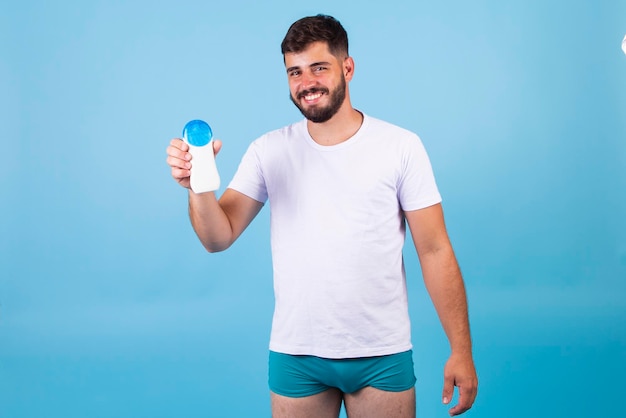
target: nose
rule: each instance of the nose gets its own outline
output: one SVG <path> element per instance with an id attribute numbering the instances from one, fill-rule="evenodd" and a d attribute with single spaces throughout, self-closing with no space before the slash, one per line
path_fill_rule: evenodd
<path id="1" fill-rule="evenodd" d="M 314 76 L 314 75 L 307 71 L 306 71 L 302 74 L 301 81 L 301 86 L 303 90 L 309 89 L 317 84 L 317 82 Z"/>

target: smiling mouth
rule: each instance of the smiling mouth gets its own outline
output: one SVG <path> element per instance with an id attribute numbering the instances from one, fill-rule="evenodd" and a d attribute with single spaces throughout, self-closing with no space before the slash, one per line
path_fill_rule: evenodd
<path id="1" fill-rule="evenodd" d="M 303 98 L 308 102 L 314 101 L 320 98 L 323 94 L 327 93 L 327 91 L 323 89 L 309 89 L 311 90 L 306 90 L 298 94 L 298 98 L 301 99 Z"/>
<path id="2" fill-rule="evenodd" d="M 316 100 L 322 96 L 322 93 L 313 93 L 315 94 L 306 95 L 304 96 L 305 100 L 310 101 Z"/>

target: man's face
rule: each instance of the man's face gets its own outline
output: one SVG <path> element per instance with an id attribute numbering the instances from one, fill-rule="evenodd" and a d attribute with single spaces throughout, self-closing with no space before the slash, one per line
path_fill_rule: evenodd
<path id="1" fill-rule="evenodd" d="M 329 52 L 326 43 L 316 42 L 300 53 L 288 53 L 284 55 L 290 90 L 290 99 L 307 119 L 315 123 L 323 123 L 332 118 L 340 109 L 346 98 L 346 80 L 343 74 L 343 63 L 336 57 Z"/>

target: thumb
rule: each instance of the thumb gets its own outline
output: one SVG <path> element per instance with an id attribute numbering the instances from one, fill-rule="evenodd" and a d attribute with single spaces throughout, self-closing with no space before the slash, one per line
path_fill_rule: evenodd
<path id="1" fill-rule="evenodd" d="M 444 382 L 442 396 L 442 402 L 447 405 L 451 402 L 453 396 L 454 390 L 454 377 L 444 376 Z"/>
<path id="2" fill-rule="evenodd" d="M 213 143 L 213 150 L 215 155 L 217 155 L 221 149 L 222 147 L 222 141 L 220 140 L 214 140 Z"/>

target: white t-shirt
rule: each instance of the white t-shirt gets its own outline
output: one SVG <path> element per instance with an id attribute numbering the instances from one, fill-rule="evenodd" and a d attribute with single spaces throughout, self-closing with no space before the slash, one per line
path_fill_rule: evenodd
<path id="1" fill-rule="evenodd" d="M 441 201 L 428 157 L 418 136 L 394 125 L 364 115 L 363 125 L 353 137 L 335 146 L 320 146 L 310 137 L 305 120 L 264 135 L 250 145 L 229 187 L 261 202 L 270 201 L 271 241 L 274 277 L 275 307 L 270 344 L 270 350 L 290 354 L 305 354 L 328 358 L 366 357 L 398 353 L 412 348 L 407 301 L 406 282 L 402 253 L 406 230 L 403 212 L 425 208 Z"/>

